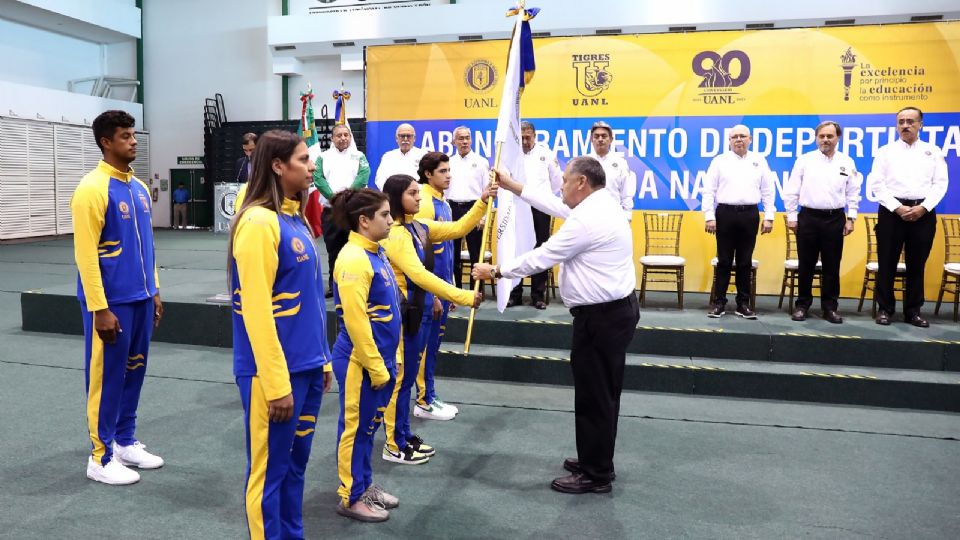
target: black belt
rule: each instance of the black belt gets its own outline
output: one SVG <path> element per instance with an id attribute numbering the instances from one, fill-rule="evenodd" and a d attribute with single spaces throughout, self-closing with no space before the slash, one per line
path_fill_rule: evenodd
<path id="1" fill-rule="evenodd" d="M 845 208 L 833 209 L 822 209 L 806 208 L 802 208 L 799 213 L 807 213 L 813 215 L 826 217 L 830 216 L 841 215 L 845 214 Z"/>
<path id="2" fill-rule="evenodd" d="M 911 199 L 895 198 L 903 205 L 912 207 L 913 206 L 918 206 L 923 203 L 924 199 Z"/>
<path id="3" fill-rule="evenodd" d="M 460 206 L 471 205 L 475 204 L 475 201 L 448 201 L 450 205 L 456 205 Z"/>
<path id="4" fill-rule="evenodd" d="M 723 208 L 738 212 L 749 211 L 758 211 L 758 204 L 748 205 L 733 205 L 722 203 L 717 204 L 717 209 Z"/>
<path id="5" fill-rule="evenodd" d="M 609 312 L 627 305 L 636 300 L 635 294 L 631 293 L 631 294 L 621 299 L 598 304 L 593 304 L 571 307 L 569 312 L 574 316 Z"/>

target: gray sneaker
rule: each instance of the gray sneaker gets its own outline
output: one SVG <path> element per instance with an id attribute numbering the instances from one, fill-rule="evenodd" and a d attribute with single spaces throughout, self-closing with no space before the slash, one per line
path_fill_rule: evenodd
<path id="1" fill-rule="evenodd" d="M 386 521 L 389 517 L 389 512 L 385 509 L 383 505 L 373 500 L 368 494 L 364 494 L 352 507 L 345 507 L 342 500 L 337 504 L 336 512 L 341 515 L 347 517 L 363 522 L 381 522 Z"/>
<path id="2" fill-rule="evenodd" d="M 385 492 L 381 486 L 377 485 L 371 485 L 364 494 L 364 497 L 369 497 L 373 502 L 377 503 L 387 510 L 397 508 L 399 505 L 399 499 L 391 494 Z"/>

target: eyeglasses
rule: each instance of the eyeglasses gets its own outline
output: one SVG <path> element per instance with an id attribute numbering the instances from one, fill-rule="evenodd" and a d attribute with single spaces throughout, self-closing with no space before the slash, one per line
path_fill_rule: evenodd
<path id="1" fill-rule="evenodd" d="M 401 139 L 405 140 L 408 139 L 412 139 L 416 136 L 412 134 L 398 134 L 396 138 Z"/>
<path id="2" fill-rule="evenodd" d="M 739 134 L 734 134 L 729 137 L 731 140 L 745 139 L 749 137 L 749 135 Z"/>

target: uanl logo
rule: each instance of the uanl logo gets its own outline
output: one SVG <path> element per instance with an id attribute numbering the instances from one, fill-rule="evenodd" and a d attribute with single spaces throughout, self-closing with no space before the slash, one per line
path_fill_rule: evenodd
<path id="1" fill-rule="evenodd" d="M 464 81 L 467 87 L 473 92 L 477 94 L 484 94 L 488 93 L 493 89 L 497 82 L 497 72 L 493 63 L 485 59 L 477 59 L 469 64 L 466 69 L 464 75 Z M 494 97 L 468 97 L 464 99 L 464 108 L 492 108 L 497 106 L 496 101 Z"/>
<path id="2" fill-rule="evenodd" d="M 741 86 L 749 79 L 751 71 L 751 64 L 748 56 L 745 52 L 738 50 L 731 50 L 721 55 L 714 51 L 703 51 L 694 56 L 692 63 L 692 71 L 703 79 L 698 86 L 702 90 L 694 100 L 709 105 L 732 104 L 746 99 L 733 89 Z"/>
<path id="3" fill-rule="evenodd" d="M 124 201 L 119 201 L 118 208 L 121 213 L 121 219 L 130 219 L 130 209 L 128 204 Z"/>
<path id="4" fill-rule="evenodd" d="M 843 101 L 850 101 L 852 92 L 854 96 L 854 101 L 867 102 L 889 101 L 893 102 L 914 101 L 924 101 L 934 94 L 934 85 L 926 79 L 926 69 L 924 65 L 915 63 L 911 65 L 877 64 L 858 58 L 852 47 L 848 47 L 840 56 L 840 67 L 843 77 Z"/>
<path id="5" fill-rule="evenodd" d="M 849 101 L 849 95 L 852 82 L 852 75 L 854 67 L 856 67 L 857 56 L 853 53 L 852 48 L 848 48 L 845 53 L 841 57 L 841 67 L 843 71 L 844 101 Z"/>
<path id="6" fill-rule="evenodd" d="M 309 255 L 305 253 L 306 249 L 304 242 L 298 237 L 294 237 L 291 241 L 291 247 L 298 256 L 296 257 L 297 262 L 303 262 L 310 259 Z"/>
<path id="7" fill-rule="evenodd" d="M 614 77 L 609 69 L 611 63 L 610 54 L 604 53 L 602 54 L 578 54 L 572 55 L 572 67 L 575 72 L 576 89 L 585 98 L 573 98 L 571 103 L 575 106 L 608 105 L 607 99 L 599 96 L 610 87 Z"/>

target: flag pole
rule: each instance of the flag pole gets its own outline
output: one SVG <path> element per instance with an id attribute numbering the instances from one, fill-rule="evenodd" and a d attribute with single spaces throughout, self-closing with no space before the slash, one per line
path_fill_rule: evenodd
<path id="1" fill-rule="evenodd" d="M 488 200 L 480 248 L 479 259 L 478 263 L 483 263 L 484 255 L 488 247 L 487 243 L 489 236 L 489 231 L 492 226 L 492 217 L 494 204 L 494 200 L 491 196 Z M 464 347 L 464 355 L 468 355 L 470 348 L 473 328 L 477 307 L 472 307 L 470 313 Z M 500 165 L 501 152 L 502 142 L 497 142 L 496 152 L 494 166 L 490 174 L 492 186 L 496 184 L 496 170 Z M 482 286 L 482 280 L 477 279 L 474 284 L 473 291 L 475 296 Z"/>

